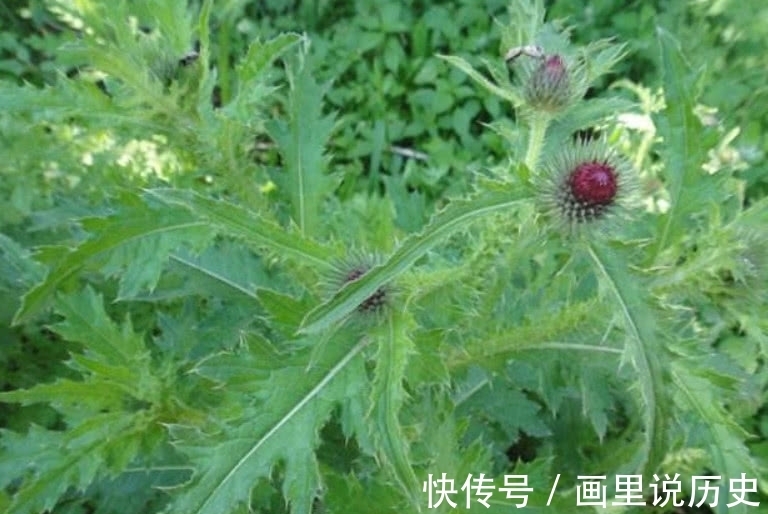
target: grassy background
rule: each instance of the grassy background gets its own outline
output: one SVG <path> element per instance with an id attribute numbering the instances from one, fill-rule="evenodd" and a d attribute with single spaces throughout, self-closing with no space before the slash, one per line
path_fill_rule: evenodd
<path id="1" fill-rule="evenodd" d="M 230 0 L 215 3 L 211 54 L 218 68 L 218 96 L 225 103 L 232 97 L 234 66 L 253 39 L 270 37 L 287 30 L 309 34 L 311 41 L 309 56 L 317 81 L 329 85 L 324 109 L 335 114 L 336 124 L 328 146 L 334 169 L 343 175 L 336 194 L 344 200 L 356 192 L 388 192 L 405 212 L 411 204 L 429 204 L 449 194 L 465 190 L 469 174 L 507 158 L 504 139 L 483 125 L 512 114 L 498 99 L 474 86 L 465 75 L 437 58 L 436 54 L 460 55 L 477 64 L 484 59 L 495 59 L 504 52 L 493 21 L 504 18 L 507 7 L 505 0 L 443 2 L 405 1 L 254 1 Z M 746 1 L 635 2 L 595 1 L 585 7 L 575 0 L 546 1 L 550 19 L 561 19 L 572 31 L 573 43 L 582 44 L 608 36 L 627 44 L 628 57 L 620 63 L 616 73 L 589 93 L 596 96 L 613 81 L 626 80 L 654 91 L 658 86 L 656 26 L 664 27 L 679 37 L 694 69 L 702 69 L 702 102 L 710 111 L 714 122 L 739 133 L 722 157 L 751 165 L 743 174 L 749 198 L 762 197 L 768 189 L 764 160 L 768 143 L 765 72 L 768 62 L 763 43 L 768 37 L 768 7 L 758 0 Z M 0 7 L 0 78 L 40 85 L 55 82 L 57 73 L 75 73 L 57 51 L 77 33 L 49 9 L 57 2 L 11 0 Z M 4 185 L 2 223 L 15 223 L 28 214 L 39 197 L 29 179 L 4 169 L 9 178 Z M 255 144 L 257 157 L 264 165 L 276 162 L 267 145 Z M 408 229 L 418 228 L 419 220 L 413 220 Z"/>

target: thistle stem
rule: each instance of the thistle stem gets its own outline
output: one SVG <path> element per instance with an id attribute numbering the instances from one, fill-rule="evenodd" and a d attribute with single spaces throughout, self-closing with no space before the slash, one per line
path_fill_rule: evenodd
<path id="1" fill-rule="evenodd" d="M 535 171 L 541 152 L 547 127 L 551 119 L 548 114 L 540 112 L 535 112 L 531 119 L 528 147 L 525 159 L 525 164 L 531 172 Z"/>

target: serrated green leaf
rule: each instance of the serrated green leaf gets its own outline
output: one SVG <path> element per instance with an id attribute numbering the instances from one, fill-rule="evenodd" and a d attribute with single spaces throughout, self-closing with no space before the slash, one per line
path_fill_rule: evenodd
<path id="1" fill-rule="evenodd" d="M 201 51 L 201 59 L 204 66 L 207 70 L 209 64 L 210 42 L 210 17 L 213 4 L 213 0 L 204 0 L 201 6 L 198 18 L 198 27 L 197 27 L 200 39 Z"/>
<path id="2" fill-rule="evenodd" d="M 513 207 L 527 201 L 527 193 L 523 187 L 510 184 L 500 184 L 497 189 L 480 194 L 468 200 L 455 201 L 435 216 L 422 232 L 409 236 L 395 252 L 382 264 L 372 269 L 359 279 L 349 283 L 341 289 L 330 299 L 307 314 L 302 324 L 301 332 L 310 333 L 320 331 L 341 320 L 355 309 L 378 289 L 409 268 L 413 263 L 450 234 L 467 227 L 472 222 L 489 214 Z"/>
<path id="3" fill-rule="evenodd" d="M 222 241 L 199 254 L 195 254 L 182 248 L 170 254 L 170 259 L 193 271 L 201 277 L 200 283 L 197 287 L 189 286 L 190 276 L 184 276 L 185 282 L 179 296 L 184 296 L 198 292 L 207 292 L 211 294 L 232 296 L 241 298 L 244 296 L 252 300 L 257 299 L 256 292 L 257 287 L 263 287 L 271 283 L 270 276 L 264 261 L 250 251 L 235 242 Z"/>
<path id="4" fill-rule="evenodd" d="M 173 503 L 173 511 L 194 514 L 219 514 L 230 511 L 250 498 L 251 490 L 258 479 L 269 477 L 274 463 L 282 459 L 285 468 L 283 490 L 293 512 L 310 512 L 319 484 L 317 465 L 313 451 L 318 441 L 317 433 L 336 404 L 344 402 L 350 386 L 357 387 L 359 393 L 364 390 L 367 380 L 361 353 L 368 342 L 364 340 L 351 346 L 343 345 L 331 346 L 312 370 L 306 370 L 306 364 L 276 370 L 267 384 L 260 384 L 259 395 L 266 398 L 263 404 L 251 412 L 240 426 L 227 430 L 216 439 L 182 440 L 177 441 L 178 448 L 189 456 L 197 470 L 190 486 L 180 493 Z"/>
<path id="5" fill-rule="evenodd" d="M 130 296 L 145 288 L 152 288 L 158 279 L 169 252 L 184 243 L 205 241 L 209 239 L 209 233 L 205 223 L 191 217 L 187 212 L 177 209 L 154 210 L 136 203 L 134 199 L 125 197 L 130 207 L 106 218 L 90 218 L 82 222 L 94 235 L 76 248 L 65 253 L 49 272 L 44 281 L 26 293 L 12 323 L 18 324 L 30 318 L 39 312 L 61 283 L 88 265 L 96 263 L 101 264 L 109 274 L 121 273 L 120 286 L 120 296 L 125 297 Z"/>
<path id="6" fill-rule="evenodd" d="M 506 381 L 498 379 L 474 391 L 469 399 L 462 402 L 460 412 L 470 414 L 472 419 L 470 427 L 485 433 L 487 437 L 492 437 L 489 430 L 488 423 L 495 423 L 502 432 L 503 441 L 497 441 L 504 445 L 504 449 L 517 440 L 521 431 L 532 437 L 543 437 L 551 435 L 551 431 L 540 418 L 539 414 L 542 409 L 540 405 L 532 401 L 524 394 Z M 470 430 L 470 437 L 481 434 L 474 434 Z"/>
<path id="7" fill-rule="evenodd" d="M 86 382 L 82 382 L 65 379 L 61 379 L 49 384 L 44 383 L 36 385 L 29 389 L 0 392 L 0 401 L 7 402 L 14 402 L 26 405 L 37 403 L 49 403 L 53 406 L 62 409 L 68 406 L 83 406 L 94 410 L 119 408 L 127 395 L 126 389 L 104 380 L 93 380 Z"/>
<path id="8" fill-rule="evenodd" d="M 136 298 L 140 293 L 153 290 L 163 271 L 170 253 L 182 245 L 201 246 L 210 240 L 210 232 L 208 228 L 191 224 L 184 227 L 175 228 L 168 232 L 165 227 L 159 229 L 161 233 L 149 230 L 129 243 L 117 246 L 106 257 L 106 261 L 101 267 L 102 272 L 108 276 L 116 276 L 120 277 L 116 301 Z M 87 224 L 87 228 L 96 233 L 103 233 L 113 230 L 121 230 L 123 226 L 99 222 Z"/>
<path id="9" fill-rule="evenodd" d="M 126 365 L 141 357 L 145 350 L 143 339 L 140 335 L 134 333 L 128 320 L 121 329 L 108 317 L 104 309 L 102 296 L 98 294 L 89 286 L 80 293 L 58 296 L 55 305 L 56 311 L 66 317 L 63 321 L 53 326 L 54 330 L 65 339 L 69 341 L 82 343 L 88 353 L 98 356 L 103 362 L 118 365 Z"/>
<path id="10" fill-rule="evenodd" d="M 610 97 L 606 98 L 592 98 L 581 101 L 577 107 L 569 110 L 566 114 L 555 119 L 548 128 L 548 135 L 546 148 L 554 151 L 557 147 L 572 136 L 576 131 L 593 127 L 607 118 L 616 116 L 617 114 L 630 111 L 635 107 L 635 103 L 621 98 Z"/>
<path id="11" fill-rule="evenodd" d="M 438 57 L 444 60 L 465 73 L 478 84 L 493 94 L 501 98 L 510 102 L 513 106 L 517 107 L 523 104 L 523 100 L 516 92 L 511 89 L 503 88 L 492 82 L 475 69 L 471 64 L 461 57 L 448 55 L 438 55 Z"/>
<path id="12" fill-rule="evenodd" d="M 135 457 L 140 447 L 146 429 L 157 431 L 159 427 L 136 415 L 117 412 L 95 414 L 67 432 L 54 432 L 32 427 L 29 434 L 21 435 L 3 431 L 0 440 L 3 456 L 0 462 L 0 476 L 11 478 L 24 478 L 12 499 L 12 512 L 19 514 L 37 514 L 51 509 L 62 496 L 71 488 L 83 490 L 95 481 L 97 477 L 109 471 L 114 472 L 122 471 Z M 24 476 L 26 470 L 34 471 L 34 475 Z"/>
<path id="13" fill-rule="evenodd" d="M 56 312 L 64 316 L 64 320 L 50 328 L 64 339 L 83 344 L 84 353 L 74 353 L 69 366 L 83 376 L 82 380 L 60 378 L 52 383 L 39 383 L 28 389 L 0 392 L 0 401 L 25 404 L 48 403 L 62 414 L 70 426 L 67 436 L 72 436 L 88 422 L 89 417 L 102 413 L 122 413 L 129 417 L 164 400 L 161 382 L 152 369 L 150 357 L 141 336 L 134 333 L 128 321 L 121 328 L 107 316 L 104 310 L 101 296 L 87 287 L 83 292 L 66 295 L 59 295 L 56 300 Z"/>
<path id="14" fill-rule="evenodd" d="M 670 201 L 670 208 L 661 218 L 662 226 L 655 242 L 654 251 L 650 254 L 656 256 L 666 248 L 670 238 L 681 233 L 686 217 L 700 205 L 696 200 L 697 189 L 703 176 L 701 167 L 706 157 L 706 147 L 701 122 L 695 117 L 694 110 L 696 89 L 694 85 L 695 76 L 691 74 L 689 66 L 682 54 L 679 42 L 665 30 L 658 27 L 657 34 L 660 48 L 662 73 L 666 107 L 656 121 L 659 133 L 665 142 L 664 149 L 665 175 Z"/>
<path id="15" fill-rule="evenodd" d="M 13 496 L 13 513 L 40 512 L 52 507 L 60 497 L 71 488 L 82 490 L 92 484 L 98 476 L 122 472 L 142 450 L 150 452 L 161 439 L 163 433 L 154 408 L 169 399 L 150 368 L 151 362 L 141 336 L 135 334 L 127 321 L 121 328 L 111 321 L 104 310 L 101 296 L 87 287 L 83 292 L 57 296 L 56 311 L 64 316 L 64 320 L 51 328 L 64 338 L 83 345 L 85 352 L 73 355 L 70 367 L 84 376 L 81 381 L 61 378 L 51 383 L 40 383 L 28 389 L 0 392 L 0 401 L 24 404 L 48 403 L 62 414 L 68 430 L 56 432 L 44 432 L 33 427 L 26 436 L 5 433 L 1 444 L 5 457 L 29 459 L 24 465 L 8 472 L 10 477 L 20 479 L 20 486 Z M 33 473 L 26 477 L 27 469 Z"/>
<path id="16" fill-rule="evenodd" d="M 291 255 L 308 264 L 325 267 L 331 266 L 335 253 L 311 240 L 278 226 L 246 208 L 224 201 L 207 198 L 191 191 L 183 191 L 167 189 L 148 190 L 148 194 L 168 203 L 182 205 L 188 209 L 199 219 L 205 220 L 218 229 L 221 233 L 240 238 L 254 246 L 279 252 L 283 255 Z"/>
<path id="17" fill-rule="evenodd" d="M 667 426 L 669 401 L 663 393 L 666 389 L 662 364 L 663 357 L 667 351 L 656 332 L 656 323 L 645 296 L 637 286 L 637 282 L 631 279 L 629 269 L 615 249 L 606 247 L 600 243 L 592 243 L 587 249 L 597 273 L 616 302 L 622 317 L 627 336 L 625 347 L 625 355 L 638 372 L 639 387 L 646 414 L 643 453 L 638 467 L 646 474 L 653 473 L 661 463 L 668 448 Z"/>
<path id="18" fill-rule="evenodd" d="M 64 474 L 56 480 L 39 480 L 23 485 L 11 500 L 14 510 L 8 510 L 19 514 L 44 512 L 52 508 L 69 486 L 66 474 L 69 462 L 62 458 L 63 436 L 62 432 L 51 432 L 34 425 L 29 430 L 28 434 L 24 435 L 4 430 L 0 431 L 0 447 L 3 457 L 0 461 L 0 485 L 6 487 L 10 482 L 29 471 L 34 462 L 38 468 L 59 470 L 62 462 L 67 465 L 63 470 Z M 31 442 L 37 440 L 37 445 Z"/>
<path id="19" fill-rule="evenodd" d="M 448 367 L 440 350 L 441 346 L 444 341 L 445 333 L 441 330 L 434 330 L 430 331 L 420 331 L 413 336 L 416 348 L 415 354 L 409 359 L 406 374 L 410 383 L 416 387 L 426 385 L 438 385 L 447 386 L 450 382 L 450 377 Z"/>
<path id="20" fill-rule="evenodd" d="M 123 384 L 127 386 L 126 392 L 131 393 L 135 390 L 135 383 L 140 378 L 135 372 L 135 370 L 127 366 L 106 364 L 99 358 L 90 358 L 80 354 L 73 354 L 70 361 L 68 363 L 70 367 L 81 373 L 86 374 L 91 373 L 95 375 L 100 375 L 105 377 L 109 377 L 110 381 L 117 384 Z"/>
<path id="21" fill-rule="evenodd" d="M 264 308 L 268 313 L 270 317 L 270 321 L 276 324 L 279 329 L 283 329 L 286 336 L 293 335 L 298 328 L 304 315 L 309 309 L 311 305 L 309 297 L 298 299 L 288 295 L 267 289 L 260 289 L 257 293 L 259 300 Z"/>
<path id="22" fill-rule="evenodd" d="M 323 475 L 324 481 L 327 485 L 327 492 L 324 498 L 324 504 L 328 506 L 328 511 L 337 514 L 358 514 L 362 512 L 369 514 L 392 514 L 392 499 L 396 492 L 393 486 L 380 480 L 368 480 L 364 482 L 353 474 L 341 475 L 333 469 L 323 469 Z"/>
<path id="23" fill-rule="evenodd" d="M 250 44 L 246 55 L 238 65 L 237 70 L 238 79 L 241 85 L 249 84 L 252 81 L 260 79 L 262 73 L 268 65 L 298 43 L 303 39 L 301 35 L 293 33 L 283 33 L 265 42 L 257 40 Z"/>
<path id="24" fill-rule="evenodd" d="M 584 49 L 586 64 L 587 80 L 590 84 L 597 78 L 608 73 L 626 54 L 626 44 L 616 44 L 612 39 L 603 39 L 593 42 Z"/>
<path id="25" fill-rule="evenodd" d="M 587 373 L 581 374 L 579 387 L 581 394 L 583 413 L 585 417 L 589 419 L 597 435 L 601 441 L 604 439 L 609 424 L 608 413 L 613 406 L 614 401 L 610 385 L 599 373 Z"/>
<path id="26" fill-rule="evenodd" d="M 541 34 L 544 23 L 546 12 L 543 0 L 513 0 L 508 3 L 507 8 L 508 23 L 502 26 L 499 21 L 495 21 L 502 33 L 503 44 L 509 47 L 514 47 L 531 44 L 535 41 L 536 36 Z"/>
<path id="27" fill-rule="evenodd" d="M 217 113 L 225 116 L 216 116 L 209 102 L 198 107 L 212 120 L 210 138 L 214 143 L 213 148 L 230 147 L 230 152 L 234 151 L 232 138 L 235 133 L 241 136 L 241 127 L 249 127 L 254 125 L 254 111 L 258 112 L 262 107 L 265 97 L 278 89 L 269 85 L 268 74 L 272 62 L 304 39 L 300 34 L 284 33 L 264 42 L 258 40 L 251 43 L 246 54 L 236 67 L 237 83 L 236 95 Z M 219 82 L 227 81 L 228 77 L 221 76 Z M 237 123 L 226 123 L 231 120 Z M 209 93 L 206 98 L 211 98 Z"/>
<path id="28" fill-rule="evenodd" d="M 301 234 L 317 234 L 321 227 L 321 211 L 323 203 L 336 186 L 336 180 L 326 173 L 325 145 L 329 138 L 334 125 L 334 119 L 332 115 L 323 116 L 322 109 L 326 87 L 319 86 L 312 77 L 309 64 L 303 61 L 297 71 L 293 65 L 288 67 L 290 90 L 287 101 L 288 120 L 273 119 L 265 125 L 269 134 L 276 142 L 284 162 L 284 171 L 275 177 L 279 188 L 286 190 L 291 209 L 291 216 L 298 226 Z"/>
<path id="29" fill-rule="evenodd" d="M 482 365 L 487 368 L 501 365 L 517 353 L 529 351 L 581 351 L 620 354 L 620 349 L 603 345 L 573 343 L 559 340 L 570 337 L 574 326 L 583 326 L 589 322 L 589 316 L 598 308 L 598 302 L 590 300 L 572 304 L 562 311 L 548 312 L 531 320 L 531 322 L 517 325 L 498 334 L 490 335 L 484 339 L 476 341 L 469 341 L 463 347 L 454 349 L 446 358 L 447 366 L 454 371 L 473 365 Z"/>
<path id="30" fill-rule="evenodd" d="M 277 351 L 270 342 L 255 334 L 246 334 L 243 341 L 247 346 L 247 350 L 233 353 L 229 352 L 218 353 L 208 357 L 199 362 L 191 371 L 223 385 L 230 391 L 252 392 L 260 387 L 260 384 L 269 379 L 270 371 L 281 367 L 285 365 Z"/>
<path id="31" fill-rule="evenodd" d="M 29 252 L 15 241 L 0 232 L 0 289 L 8 289 L 13 290 L 21 288 L 27 288 L 43 279 L 44 273 L 43 267 L 33 260 Z"/>
<path id="32" fill-rule="evenodd" d="M 751 437 L 732 417 L 722 406 L 723 398 L 733 395 L 733 391 L 716 385 L 719 379 L 716 374 L 703 369 L 699 372 L 705 376 L 698 376 L 683 363 L 673 363 L 670 374 L 672 382 L 676 387 L 676 404 L 684 411 L 692 411 L 703 429 L 703 436 L 698 437 L 687 444 L 704 446 L 712 462 L 712 469 L 723 476 L 726 480 L 720 487 L 721 498 L 729 498 L 729 490 L 726 485 L 728 479 L 740 478 L 743 472 L 750 478 L 762 477 L 760 467 L 751 455 L 749 450 L 743 442 Z M 727 511 L 744 514 L 750 510 L 742 503 L 731 508 Z"/>
<path id="33" fill-rule="evenodd" d="M 405 371 L 409 357 L 414 351 L 414 344 L 409 334 L 409 322 L 401 316 L 394 315 L 389 317 L 378 332 L 377 336 L 379 347 L 376 359 L 376 367 L 371 394 L 371 408 L 370 415 L 373 431 L 373 443 L 383 462 L 397 482 L 405 496 L 410 499 L 412 505 L 417 511 L 421 511 L 419 494 L 420 486 L 410 462 L 408 444 L 401 427 L 398 414 L 407 396 L 404 387 Z"/>
<path id="34" fill-rule="evenodd" d="M 212 120 L 213 106 L 211 100 L 216 83 L 216 75 L 215 70 L 211 71 L 210 60 L 210 21 L 211 11 L 213 7 L 213 0 L 203 0 L 198 17 L 197 27 L 197 31 L 199 35 L 200 47 L 199 56 L 201 75 L 197 93 L 197 104 L 196 109 L 201 118 L 208 120 Z"/>
<path id="35" fill-rule="evenodd" d="M 423 490 L 430 478 L 434 480 L 440 478 L 444 472 L 446 477 L 455 481 L 457 493 L 451 497 L 457 504 L 457 510 L 465 512 L 465 492 L 458 492 L 469 474 L 485 473 L 488 477 L 492 469 L 491 454 L 486 444 L 479 440 L 467 445 L 461 445 L 465 430 L 463 424 L 458 423 L 454 414 L 453 403 L 448 400 L 444 392 L 440 392 L 418 406 L 417 418 L 422 426 L 419 441 L 424 446 L 429 459 L 429 468 L 420 476 L 424 480 L 420 497 L 421 505 L 427 509 L 429 502 L 429 492 Z M 440 513 L 456 512 L 443 501 Z M 433 502 L 437 500 L 433 493 Z M 485 507 L 479 506 L 485 512 Z"/>

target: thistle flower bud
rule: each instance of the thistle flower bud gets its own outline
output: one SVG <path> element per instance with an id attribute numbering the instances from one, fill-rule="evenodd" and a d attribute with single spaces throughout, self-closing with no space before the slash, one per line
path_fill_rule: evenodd
<path id="1" fill-rule="evenodd" d="M 547 212 L 562 225 L 572 231 L 593 222 L 600 222 L 616 215 L 630 207 L 633 201 L 636 184 L 630 165 L 602 141 L 587 141 L 568 145 L 556 155 L 545 161 L 540 190 Z"/>
<path id="2" fill-rule="evenodd" d="M 357 308 L 358 311 L 366 313 L 379 311 L 385 304 L 387 295 L 385 288 L 379 288 L 369 297 L 364 300 Z M 368 268 L 363 266 L 359 266 L 353 268 L 347 272 L 344 279 L 344 283 L 352 282 L 362 277 L 368 270 Z"/>
<path id="3" fill-rule="evenodd" d="M 524 95 L 527 103 L 532 109 L 553 112 L 561 110 L 571 102 L 572 98 L 571 70 L 563 57 L 557 54 L 545 56 L 531 72 L 524 84 Z"/>
<path id="4" fill-rule="evenodd" d="M 331 276 L 326 277 L 325 284 L 329 294 L 333 294 L 344 286 L 361 278 L 380 261 L 376 256 L 362 253 L 363 252 L 353 252 L 350 256 L 335 263 Z M 357 312 L 364 314 L 378 314 L 385 308 L 388 303 L 391 293 L 388 287 L 382 286 L 371 295 L 360 303 L 357 308 Z"/>

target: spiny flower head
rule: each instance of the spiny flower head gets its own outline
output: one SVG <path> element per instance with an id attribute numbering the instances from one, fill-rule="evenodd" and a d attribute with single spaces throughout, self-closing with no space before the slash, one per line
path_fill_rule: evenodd
<path id="1" fill-rule="evenodd" d="M 350 256 L 337 262 L 333 268 L 332 274 L 326 282 L 330 293 L 334 293 L 349 283 L 357 280 L 364 276 L 371 269 L 378 264 L 379 260 L 377 256 L 354 251 Z M 386 306 L 391 296 L 391 292 L 388 287 L 382 286 L 376 290 L 373 294 L 361 302 L 356 309 L 358 313 L 367 314 L 379 314 Z"/>
<path id="2" fill-rule="evenodd" d="M 385 288 L 379 288 L 370 296 L 363 301 L 356 309 L 360 312 L 375 312 L 381 309 L 385 305 L 387 294 Z M 346 273 L 344 282 L 346 283 L 355 281 L 362 277 L 369 269 L 365 267 L 355 267 Z"/>
<path id="3" fill-rule="evenodd" d="M 539 188 L 546 210 L 559 224 L 572 232 L 582 227 L 599 225 L 607 219 L 626 212 L 633 202 L 637 187 L 634 175 L 628 162 L 620 156 L 602 140 L 573 143 L 567 145 L 551 158 L 545 160 Z"/>
<path id="4" fill-rule="evenodd" d="M 598 40 L 584 47 L 571 47 L 563 34 L 541 33 L 540 44 L 530 44 L 509 49 L 505 55 L 505 60 L 513 67 L 516 77 L 516 89 L 519 93 L 523 102 L 523 107 L 531 113 L 543 113 L 553 117 L 567 110 L 582 99 L 593 81 L 608 71 L 624 54 L 624 47 L 607 40 Z"/>
<path id="5" fill-rule="evenodd" d="M 558 111 L 566 107 L 571 101 L 572 96 L 571 83 L 571 71 L 563 56 L 556 54 L 543 56 L 538 63 L 529 74 L 524 84 L 524 95 L 528 106 L 536 110 L 552 111 Z"/>
<path id="6" fill-rule="evenodd" d="M 615 168 L 606 162 L 588 161 L 577 165 L 569 177 L 568 189 L 575 202 L 586 208 L 598 209 L 612 204 L 616 198 L 618 182 Z"/>

